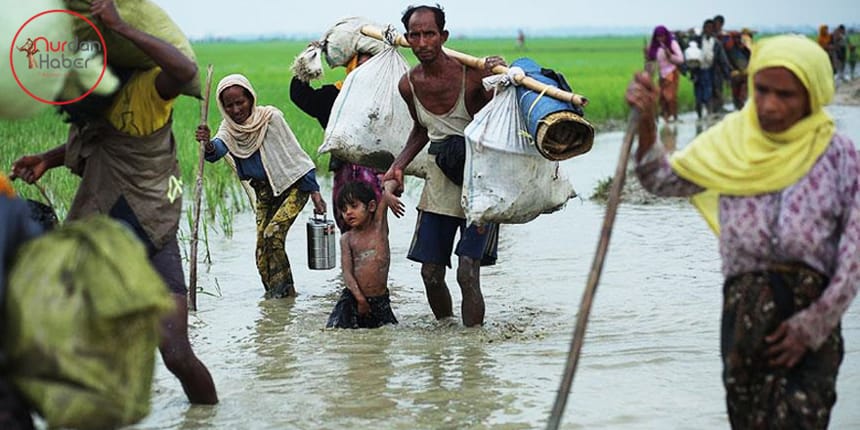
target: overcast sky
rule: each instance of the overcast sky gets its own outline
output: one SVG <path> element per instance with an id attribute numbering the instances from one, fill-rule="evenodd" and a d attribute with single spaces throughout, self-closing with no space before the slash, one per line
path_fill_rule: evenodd
<path id="1" fill-rule="evenodd" d="M 703 20 L 718 14 L 725 15 L 727 28 L 736 29 L 743 27 L 807 26 L 817 28 L 821 23 L 833 27 L 841 23 L 851 26 L 860 23 L 860 3 L 856 0 L 820 0 L 815 2 L 796 0 L 589 0 L 556 1 L 550 0 L 458 0 L 439 2 L 447 13 L 447 26 L 453 35 L 483 33 L 521 28 L 528 34 L 556 30 L 570 33 L 591 27 L 651 27 L 660 23 L 676 30 L 700 26 Z M 300 1 L 278 0 L 153 0 L 167 11 L 189 37 L 280 35 L 319 36 L 341 17 L 364 16 L 382 24 L 398 24 L 402 11 L 412 4 L 427 4 L 409 0 L 325 0 Z"/>

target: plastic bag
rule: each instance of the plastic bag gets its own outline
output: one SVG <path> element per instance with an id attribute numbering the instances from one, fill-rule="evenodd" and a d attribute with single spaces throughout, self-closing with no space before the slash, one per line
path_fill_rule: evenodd
<path id="1" fill-rule="evenodd" d="M 468 222 L 480 225 L 490 222 L 512 224 L 527 223 L 543 213 L 550 213 L 563 208 L 567 201 L 576 194 L 568 179 L 559 171 L 558 163 L 544 159 L 535 148 L 527 131 L 518 106 L 516 89 L 510 85 L 510 76 L 496 75 L 484 79 L 485 88 L 497 87 L 495 96 L 482 110 L 477 113 L 465 130 L 466 150 L 465 176 L 462 192 L 462 203 Z M 517 72 L 513 67 L 511 73 Z"/>
<path id="2" fill-rule="evenodd" d="M 67 224 L 24 245 L 10 273 L 5 310 L 6 318 L 2 341 L 8 360 L 8 376 L 50 427 L 91 428 L 115 428 L 134 423 L 147 415 L 150 407 L 151 388 L 161 315 L 173 308 L 173 302 L 162 280 L 149 263 L 143 246 L 126 227 L 104 216 L 96 216 Z"/>
<path id="3" fill-rule="evenodd" d="M 702 51 L 700 50 L 696 41 L 690 41 L 688 46 L 684 53 L 685 63 L 688 69 L 698 69 L 701 64 L 702 55 Z"/>
<path id="4" fill-rule="evenodd" d="M 405 145 L 413 124 L 409 111 L 398 90 L 399 79 L 408 71 L 408 66 L 402 54 L 389 45 L 383 52 L 374 56 L 347 76 L 343 86 L 333 105 L 329 121 L 319 153 L 329 152 L 343 160 L 383 171 L 387 169 Z M 405 174 L 424 177 L 429 163 L 433 163 L 425 148 L 404 170 Z"/>

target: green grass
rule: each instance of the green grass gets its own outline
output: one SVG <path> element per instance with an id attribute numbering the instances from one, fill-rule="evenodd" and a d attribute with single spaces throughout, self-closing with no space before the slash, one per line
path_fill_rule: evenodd
<path id="1" fill-rule="evenodd" d="M 591 102 L 586 108 L 586 118 L 600 130 L 603 124 L 626 117 L 627 109 L 623 96 L 632 74 L 642 68 L 643 37 L 584 37 L 559 39 L 529 39 L 526 50 L 518 50 L 513 39 L 449 39 L 448 47 L 474 56 L 501 55 L 510 63 L 518 57 L 530 57 L 543 66 L 563 73 L 575 92 L 587 96 Z M 247 76 L 254 86 L 261 104 L 279 107 L 304 148 L 316 162 L 320 174 L 325 174 L 328 156 L 317 156 L 316 148 L 322 143 L 323 131 L 316 121 L 299 110 L 289 100 L 290 66 L 294 58 L 305 46 L 305 42 L 291 41 L 270 41 L 266 42 L 231 42 L 201 43 L 194 46 L 203 76 L 208 63 L 214 64 L 213 88 L 222 77 L 232 73 L 241 73 Z M 52 109 L 47 109 L 36 117 L 21 121 L 0 121 L 0 139 L 3 149 L 0 153 L 0 171 L 8 172 L 12 162 L 22 155 L 40 152 L 58 145 L 65 140 L 66 127 Z M 205 165 L 205 221 L 219 225 L 229 233 L 233 213 L 247 206 L 245 197 L 229 167 L 223 163 Z M 183 181 L 186 186 L 185 203 L 190 205 L 197 163 L 197 145 L 194 139 L 194 131 L 200 119 L 200 101 L 182 96 L 175 106 L 174 131 L 178 144 Z M 41 180 L 62 217 L 71 202 L 78 180 L 65 169 L 55 169 Z M 679 98 L 681 111 L 691 109 L 693 102 L 692 85 L 688 79 L 682 79 Z M 40 199 L 37 189 L 18 181 L 15 185 L 17 191 L 25 197 Z M 209 125 L 214 131 L 220 122 L 220 115 L 213 100 L 209 110 Z M 326 70 L 324 82 L 333 82 L 344 77 L 343 69 Z M 402 50 L 410 64 L 417 63 L 410 51 Z"/>

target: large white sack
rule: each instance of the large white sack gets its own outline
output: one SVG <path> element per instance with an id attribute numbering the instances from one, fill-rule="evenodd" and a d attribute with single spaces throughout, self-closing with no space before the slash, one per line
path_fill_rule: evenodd
<path id="1" fill-rule="evenodd" d="M 18 36 L 12 55 L 15 72 L 22 83 L 31 93 L 46 100 L 53 100 L 65 84 L 61 75 L 45 77 L 45 71 L 38 68 L 29 69 L 26 53 L 16 50 L 30 38 L 34 39 L 41 36 L 53 42 L 72 40 L 72 15 L 57 12 L 43 15 L 30 22 Z M 0 91 L 3 101 L 0 105 L 0 119 L 19 119 L 31 116 L 49 105 L 33 98 L 20 88 L 13 76 L 12 70 L 8 61 L 0 61 Z M 64 9 L 60 0 L 42 0 L 40 1 L 28 1 L 8 2 L 3 8 L 3 12 L 0 16 L 0 45 L 6 49 L 4 53 L 7 57 L 14 38 L 19 29 L 32 17 L 47 10 Z M 37 45 L 41 51 L 36 56 L 43 54 L 44 48 L 41 41 Z M 67 70 L 61 70 L 64 75 Z M 52 73 L 59 74 L 60 70 Z"/>
<path id="2" fill-rule="evenodd" d="M 554 212 L 564 207 L 567 201 L 576 194 L 569 180 L 560 172 L 558 163 L 543 158 L 531 142 L 517 104 L 516 89 L 509 85 L 510 78 L 504 74 L 485 78 L 484 85 L 489 88 L 498 85 L 495 96 L 482 110 L 477 113 L 465 130 L 466 154 L 462 202 L 468 223 L 483 224 L 490 222 L 509 224 L 517 224 L 529 222 L 541 214 Z"/>
<path id="3" fill-rule="evenodd" d="M 398 90 L 399 79 L 409 70 L 403 55 L 395 48 L 388 45 L 384 51 L 370 59 L 347 76 L 343 86 L 333 105 L 323 143 L 318 150 L 319 154 L 329 152 L 341 159 L 353 163 L 375 168 L 382 171 L 387 169 L 404 147 L 414 122 Z M 425 147 L 404 170 L 405 174 L 424 178 L 428 163 L 433 163 Z"/>

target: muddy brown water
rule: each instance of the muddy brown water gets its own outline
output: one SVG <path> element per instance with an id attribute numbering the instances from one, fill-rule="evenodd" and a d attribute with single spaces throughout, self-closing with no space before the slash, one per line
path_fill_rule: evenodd
<path id="1" fill-rule="evenodd" d="M 216 406 L 189 406 L 179 384 L 159 361 L 156 371 L 152 413 L 134 429 L 322 429 L 357 428 L 408 429 L 527 429 L 544 427 L 557 390 L 604 213 L 604 206 L 587 200 L 598 181 L 613 174 L 622 136 L 620 132 L 599 134 L 591 152 L 561 164 L 584 199 L 572 199 L 563 210 L 524 225 L 502 226 L 498 265 L 483 269 L 482 280 L 486 303 L 486 326 L 475 329 L 463 328 L 459 321 L 460 294 L 452 270 L 447 278 L 454 299 L 456 320 L 434 321 L 425 298 L 417 264 L 404 259 L 413 230 L 420 183 L 414 181 L 403 198 L 410 210 L 404 219 L 390 218 L 392 257 L 390 280 L 393 307 L 401 325 L 374 330 L 324 330 L 325 321 L 342 287 L 338 270 L 308 271 L 304 223 L 311 215 L 309 205 L 289 234 L 287 246 L 300 295 L 293 300 L 265 300 L 254 264 L 254 222 L 251 213 L 238 214 L 232 239 L 210 233 L 211 267 L 202 269 L 201 283 L 209 294 L 198 295 L 199 311 L 190 316 L 192 345 L 213 374 L 222 402 Z M 563 429 L 728 429 L 720 377 L 719 332 L 722 281 L 716 240 L 690 205 L 675 201 L 644 205 L 621 203 L 579 366 L 563 421 Z M 832 417 L 832 429 L 860 427 L 860 310 L 855 302 L 842 320 L 847 351 L 838 380 L 838 400 Z M 860 144 L 860 107 L 833 107 L 840 128 Z M 696 134 L 695 118 L 687 116 L 660 135 L 682 146 Z M 328 201 L 331 183 L 322 184 Z"/>

